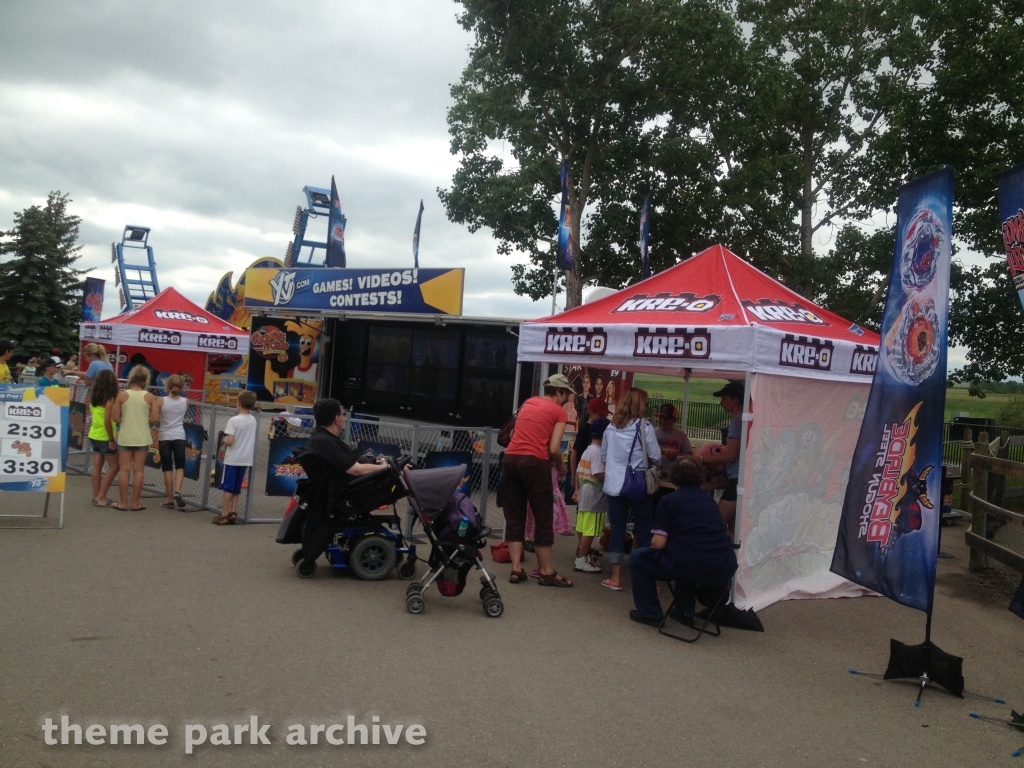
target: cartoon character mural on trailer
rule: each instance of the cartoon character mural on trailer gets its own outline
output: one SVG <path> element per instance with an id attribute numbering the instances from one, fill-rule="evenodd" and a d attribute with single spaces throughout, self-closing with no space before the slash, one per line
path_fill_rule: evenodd
<path id="1" fill-rule="evenodd" d="M 292 403 L 311 403 L 315 401 L 322 321 L 299 318 L 286 320 L 282 319 L 253 317 L 248 368 L 248 389 L 255 391 L 259 400 Z"/>

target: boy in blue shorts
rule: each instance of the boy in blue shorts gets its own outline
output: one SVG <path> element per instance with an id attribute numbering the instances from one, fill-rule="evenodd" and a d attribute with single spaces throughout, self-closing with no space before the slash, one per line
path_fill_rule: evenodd
<path id="1" fill-rule="evenodd" d="M 237 517 L 237 505 L 246 470 L 253 465 L 256 437 L 256 420 L 251 412 L 256 403 L 255 393 L 243 390 L 238 397 L 236 407 L 238 414 L 230 418 L 225 428 L 223 454 L 224 472 L 220 487 L 224 495 L 221 515 L 213 520 L 213 524 L 224 525 L 235 523 Z"/>

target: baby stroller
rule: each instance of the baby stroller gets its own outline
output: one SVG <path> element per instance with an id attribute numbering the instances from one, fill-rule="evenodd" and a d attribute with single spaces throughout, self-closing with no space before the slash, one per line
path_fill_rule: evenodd
<path id="1" fill-rule="evenodd" d="M 292 562 L 300 578 L 312 578 L 317 570 L 316 560 L 322 552 L 333 569 L 348 570 L 362 580 L 375 581 L 385 579 L 397 564 L 401 578 L 410 579 L 415 575 L 416 545 L 406 545 L 395 505 L 407 493 L 401 481 L 401 469 L 409 459 L 392 460 L 376 472 L 361 476 L 341 487 L 335 485 L 317 453 L 300 448 L 292 452 L 308 477 L 299 483 L 298 492 L 280 525 L 276 542 L 283 544 L 303 544 L 292 556 Z M 379 509 L 391 506 L 390 514 L 375 514 Z"/>
<path id="2" fill-rule="evenodd" d="M 491 528 L 483 527 L 476 509 L 467 497 L 455 492 L 465 477 L 466 464 L 455 467 L 415 470 L 405 466 L 401 478 L 411 508 L 422 526 L 431 544 L 431 553 L 428 559 L 430 570 L 422 581 L 413 582 L 406 591 L 407 610 L 413 614 L 421 614 L 425 608 L 424 593 L 435 582 L 443 596 L 456 596 L 464 590 L 467 574 L 474 566 L 481 571 L 480 582 L 482 586 L 479 595 L 486 613 L 489 617 L 496 618 L 502 615 L 504 607 L 494 580 L 485 568 L 480 551 L 485 545 L 485 539 Z M 457 573 L 457 581 L 453 582 L 444 576 L 450 571 Z"/>

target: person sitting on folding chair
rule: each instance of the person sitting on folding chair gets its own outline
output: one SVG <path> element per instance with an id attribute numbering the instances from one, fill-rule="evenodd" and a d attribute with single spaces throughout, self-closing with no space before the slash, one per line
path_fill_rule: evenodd
<path id="1" fill-rule="evenodd" d="M 662 623 L 663 611 L 657 592 L 657 581 L 674 581 L 679 595 L 677 604 L 686 623 L 692 624 L 695 608 L 695 586 L 722 586 L 729 583 L 737 569 L 737 561 L 733 543 L 713 498 L 699 487 L 704 480 L 703 467 L 692 457 L 684 455 L 669 466 L 669 481 L 679 488 L 659 501 L 652 530 L 651 546 L 634 550 L 629 558 L 635 610 L 630 611 L 630 620 L 658 627 Z"/>

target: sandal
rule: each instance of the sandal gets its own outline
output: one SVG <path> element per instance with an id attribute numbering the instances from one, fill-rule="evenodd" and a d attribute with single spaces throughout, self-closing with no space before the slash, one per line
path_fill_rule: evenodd
<path id="1" fill-rule="evenodd" d="M 174 500 L 178 507 L 184 509 L 186 504 L 182 496 L 181 492 L 177 492 L 173 494 Z"/>
<path id="2" fill-rule="evenodd" d="M 609 579 L 601 581 L 601 585 L 613 591 L 622 591 L 623 589 L 621 585 L 616 585 L 611 583 Z"/>
<path id="3" fill-rule="evenodd" d="M 175 505 L 173 501 L 169 502 L 165 501 L 160 503 L 159 506 L 166 509 L 175 509 Z"/>
<path id="4" fill-rule="evenodd" d="M 115 507 L 117 505 L 111 500 L 94 500 L 92 501 L 92 505 L 96 507 L 105 508 Z"/>
<path id="5" fill-rule="evenodd" d="M 126 506 L 122 506 L 118 504 L 113 504 L 113 508 L 120 511 L 129 511 L 129 508 Z"/>
<path id="6" fill-rule="evenodd" d="M 524 570 L 514 571 L 510 572 L 509 583 L 516 584 L 524 582 L 527 580 L 527 576 Z"/>
<path id="7" fill-rule="evenodd" d="M 573 583 L 556 572 L 547 575 L 543 574 L 540 574 L 538 584 L 541 586 L 545 586 L 565 588 L 569 588 L 573 586 Z"/>
<path id="8" fill-rule="evenodd" d="M 211 521 L 213 524 L 222 526 L 232 524 L 235 522 L 235 518 L 230 516 L 218 516 Z"/>
<path id="9" fill-rule="evenodd" d="M 131 511 L 135 512 L 142 511 L 146 510 L 148 508 L 145 506 L 139 506 L 137 507 L 133 507 L 132 506 Z"/>

